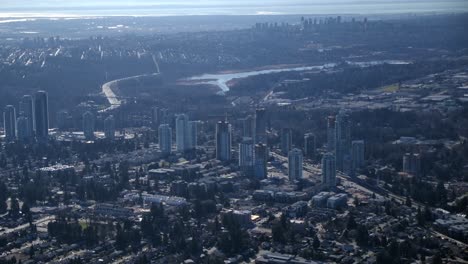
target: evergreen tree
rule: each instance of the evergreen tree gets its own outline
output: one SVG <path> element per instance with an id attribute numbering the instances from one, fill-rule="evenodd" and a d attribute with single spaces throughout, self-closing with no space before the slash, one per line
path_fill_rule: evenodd
<path id="1" fill-rule="evenodd" d="M 313 242 L 313 247 L 316 251 L 320 246 L 320 241 L 317 236 L 315 236 Z"/>
<path id="2" fill-rule="evenodd" d="M 15 197 L 11 197 L 10 204 L 10 215 L 14 217 L 18 217 L 20 212 L 20 208 L 18 199 Z"/>
<path id="3" fill-rule="evenodd" d="M 8 207 L 6 202 L 8 198 L 8 189 L 4 182 L 2 181 L 0 181 L 0 214 L 2 214 L 6 212 Z"/>

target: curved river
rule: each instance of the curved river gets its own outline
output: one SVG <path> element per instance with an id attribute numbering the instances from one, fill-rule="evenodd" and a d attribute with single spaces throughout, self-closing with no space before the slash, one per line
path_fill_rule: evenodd
<path id="1" fill-rule="evenodd" d="M 187 85 L 194 84 L 205 84 L 217 86 L 220 90 L 219 94 L 224 94 L 230 90 L 228 83 L 235 79 L 241 79 L 264 74 L 272 74 L 284 72 L 295 72 L 315 70 L 324 70 L 333 68 L 337 66 L 337 63 L 327 63 L 327 64 L 312 66 L 290 67 L 285 66 L 282 68 L 267 69 L 261 70 L 256 70 L 241 72 L 236 72 L 212 74 L 206 74 L 190 77 L 183 80 L 192 82 Z M 106 112 L 117 108 L 121 106 L 123 102 L 115 93 L 114 88 L 118 86 L 120 82 L 147 77 L 156 76 L 160 73 L 155 73 L 151 74 L 145 74 L 118 79 L 105 83 L 102 87 L 102 92 L 106 97 L 110 105 L 109 107 L 102 110 L 99 112 Z M 410 64 L 413 62 L 398 60 L 374 60 L 376 61 L 353 62 L 347 61 L 348 64 L 360 67 L 369 67 L 383 64 L 402 65 Z"/>
<path id="2" fill-rule="evenodd" d="M 315 70 L 324 70 L 336 67 L 339 64 L 335 63 L 328 63 L 323 65 L 311 66 L 291 67 L 277 68 L 273 69 L 257 70 L 242 72 L 225 73 L 213 74 L 205 74 L 184 79 L 188 81 L 193 81 L 192 84 L 205 84 L 212 85 L 216 86 L 220 88 L 219 94 L 224 94 L 230 90 L 228 83 L 235 79 L 241 79 L 253 76 L 267 74 L 272 74 L 284 72 L 295 72 Z M 402 65 L 410 64 L 411 62 L 407 61 L 397 60 L 378 60 L 373 61 L 355 62 L 347 61 L 346 63 L 356 66 L 361 67 L 367 67 L 379 65 L 383 64 Z"/>

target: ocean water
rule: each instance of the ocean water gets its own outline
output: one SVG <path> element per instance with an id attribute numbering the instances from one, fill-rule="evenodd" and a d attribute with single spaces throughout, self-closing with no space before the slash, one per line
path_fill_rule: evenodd
<path id="1" fill-rule="evenodd" d="M 0 17 L 4 18 L 21 17 L 80 17 L 107 16 L 172 16 L 195 15 L 272 15 L 315 14 L 319 15 L 330 14 L 389 14 L 433 12 L 442 13 L 468 12 L 468 0 L 256 0 L 216 0 L 187 1 L 183 0 L 161 1 L 137 0 L 133 1 L 117 0 L 80 0 L 0 0 Z"/>

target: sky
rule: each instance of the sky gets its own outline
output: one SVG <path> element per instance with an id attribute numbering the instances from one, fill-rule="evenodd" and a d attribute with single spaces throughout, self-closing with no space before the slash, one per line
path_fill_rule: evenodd
<path id="1" fill-rule="evenodd" d="M 24 0 L 0 0 L 0 16 L 4 17 L 11 16 L 52 16 L 56 14 L 85 16 L 83 15 L 152 15 L 182 15 L 193 14 L 208 15 L 212 14 L 217 15 L 287 14 L 335 14 L 358 13 L 362 14 L 416 12 L 468 12 L 468 0 L 197 0 L 193 1 L 181 0 L 162 0 L 158 1 L 150 0 Z"/>

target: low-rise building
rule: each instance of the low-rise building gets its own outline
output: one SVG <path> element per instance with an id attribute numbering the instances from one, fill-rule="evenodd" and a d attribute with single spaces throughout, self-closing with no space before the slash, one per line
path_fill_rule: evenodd
<path id="1" fill-rule="evenodd" d="M 327 206 L 328 208 L 337 209 L 344 207 L 347 203 L 347 195 L 343 193 L 340 193 L 328 198 L 327 202 Z"/>

